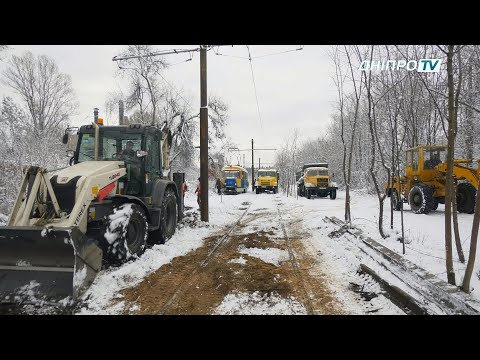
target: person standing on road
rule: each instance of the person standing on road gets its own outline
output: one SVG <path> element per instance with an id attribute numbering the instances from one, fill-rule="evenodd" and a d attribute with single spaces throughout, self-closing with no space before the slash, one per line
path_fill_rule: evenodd
<path id="1" fill-rule="evenodd" d="M 185 194 L 188 189 L 187 185 L 185 180 L 184 179 L 182 186 L 183 197 L 185 197 Z"/>
<path id="2" fill-rule="evenodd" d="M 217 178 L 216 183 L 216 187 L 219 195 L 220 193 L 221 195 L 222 183 L 221 181 L 220 178 Z"/>
<path id="3" fill-rule="evenodd" d="M 198 184 L 196 189 L 195 192 L 197 195 L 197 202 L 199 206 L 199 210 L 201 207 L 201 194 L 202 188 L 201 190 L 200 176 L 198 179 Z"/>

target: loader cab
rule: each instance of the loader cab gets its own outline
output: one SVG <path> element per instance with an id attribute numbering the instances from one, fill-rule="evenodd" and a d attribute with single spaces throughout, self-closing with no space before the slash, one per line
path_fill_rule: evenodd
<path id="1" fill-rule="evenodd" d="M 447 148 L 446 146 L 420 146 L 406 150 L 406 175 L 410 177 L 417 177 L 416 181 L 431 181 L 435 175 L 435 167 L 441 163 L 446 162 Z"/>
<path id="2" fill-rule="evenodd" d="M 152 190 L 152 185 L 157 179 L 162 177 L 162 160 L 160 143 L 162 138 L 160 129 L 154 127 L 136 124 L 131 125 L 113 126 L 102 126 L 99 130 L 99 140 L 98 161 L 124 161 L 127 172 L 126 179 L 122 185 L 124 194 L 139 197 L 147 197 L 151 196 Z M 91 125 L 81 126 L 78 136 L 77 149 L 74 156 L 74 164 L 95 160 L 95 128 Z"/>

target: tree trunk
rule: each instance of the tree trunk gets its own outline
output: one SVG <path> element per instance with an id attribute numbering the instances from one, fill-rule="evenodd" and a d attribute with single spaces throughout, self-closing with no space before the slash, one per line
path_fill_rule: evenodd
<path id="1" fill-rule="evenodd" d="M 368 111 L 369 127 L 371 139 L 371 149 L 369 173 L 374 184 L 376 192 L 378 197 L 379 203 L 379 232 L 382 238 L 386 238 L 383 229 L 383 204 L 385 197 L 385 195 L 382 196 L 378 184 L 376 177 L 375 170 L 376 144 L 376 139 L 374 130 L 375 112 L 375 108 L 372 109 L 373 105 L 371 90 L 371 72 L 369 72 L 368 80 L 367 77 L 366 72 L 363 72 L 364 76 L 367 93 L 368 107 Z M 373 52 L 374 46 L 372 45 L 370 57 L 370 63 L 373 57 Z"/>
<path id="2" fill-rule="evenodd" d="M 388 178 L 388 184 L 390 184 L 390 181 L 394 179 L 395 177 L 394 171 L 395 167 L 394 145 L 394 140 L 393 142 L 394 137 L 392 133 L 392 152 L 391 154 L 392 158 L 391 165 L 392 169 L 391 176 L 389 173 Z M 394 215 L 393 202 L 392 191 L 390 194 L 390 220 L 391 220 L 390 224 L 390 228 L 393 230 L 394 219 Z M 400 194 L 397 195 L 400 196 Z"/>
<path id="3" fill-rule="evenodd" d="M 462 286 L 462 290 L 466 292 L 470 292 L 470 282 L 474 267 L 476 255 L 477 243 L 480 221 L 480 188 L 478 188 L 476 196 L 476 202 L 473 221 L 472 228 L 470 247 L 469 256 Z M 478 161 L 476 166 L 480 167 L 480 161 Z"/>
<path id="4" fill-rule="evenodd" d="M 460 238 L 458 226 L 457 206 L 456 195 L 457 185 L 458 184 L 454 183 L 452 196 L 452 200 L 453 222 L 455 239 L 455 243 L 458 257 L 461 262 L 461 263 L 465 263 L 465 259 Z"/>
<path id="5" fill-rule="evenodd" d="M 448 140 L 447 161 L 446 183 L 445 204 L 445 240 L 446 262 L 447 277 L 448 283 L 455 285 L 455 273 L 453 268 L 452 245 L 452 210 L 453 176 L 453 166 L 455 137 L 455 127 L 454 88 L 453 67 L 454 45 L 448 45 L 447 62 L 448 86 L 448 131 L 447 136 Z"/>
<path id="6" fill-rule="evenodd" d="M 473 134 L 474 136 L 473 117 L 473 112 L 470 106 L 466 106 L 466 119 L 465 142 L 465 154 L 467 159 L 473 159 L 473 151 L 474 141 Z M 472 66 L 470 62 L 468 69 L 467 97 L 468 101 L 468 105 L 473 105 L 472 86 Z"/>

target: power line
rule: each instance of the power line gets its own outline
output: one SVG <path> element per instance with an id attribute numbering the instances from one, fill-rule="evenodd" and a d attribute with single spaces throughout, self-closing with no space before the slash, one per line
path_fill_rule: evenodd
<path id="1" fill-rule="evenodd" d="M 252 60 L 255 59 L 271 56 L 276 55 L 303 50 L 304 45 L 301 45 L 297 48 L 279 52 L 271 53 L 270 53 L 263 55 L 252 57 L 251 58 Z M 230 57 L 241 59 L 251 60 L 250 59 L 249 57 L 246 57 L 231 55 L 224 54 L 219 52 L 218 48 L 217 46 L 217 50 L 214 49 L 214 53 L 217 55 L 221 56 Z"/>
<path id="2" fill-rule="evenodd" d="M 248 50 L 249 56 L 250 65 L 251 69 L 252 76 L 254 88 L 256 100 L 258 113 L 261 127 L 262 132 L 263 134 L 263 126 L 260 112 L 258 99 L 257 94 L 256 86 L 255 81 L 253 70 L 252 60 L 249 47 L 250 46 L 246 45 Z"/>
<path id="3" fill-rule="evenodd" d="M 269 56 L 277 55 L 286 53 L 291 52 L 303 50 L 303 45 L 300 46 L 300 47 L 296 49 L 288 50 L 280 52 L 272 53 L 255 57 L 251 58 L 253 59 L 256 59 Z"/>
<path id="4" fill-rule="evenodd" d="M 139 58 L 143 58 L 155 56 L 159 56 L 172 54 L 176 54 L 188 52 L 190 53 L 192 52 L 196 52 L 200 51 L 201 48 L 196 48 L 194 49 L 176 49 L 159 51 L 155 52 L 151 52 L 146 54 L 137 55 L 119 56 L 115 56 L 111 59 L 114 61 L 126 60 L 130 59 Z M 209 48 L 207 48 L 208 52 Z"/>

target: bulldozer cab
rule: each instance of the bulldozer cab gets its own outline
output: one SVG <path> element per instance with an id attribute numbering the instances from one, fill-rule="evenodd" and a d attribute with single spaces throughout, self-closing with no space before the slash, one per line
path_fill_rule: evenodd
<path id="1" fill-rule="evenodd" d="M 447 146 L 420 146 L 413 148 L 406 151 L 406 176 L 417 176 L 420 181 L 428 181 L 432 179 L 435 172 L 434 170 L 436 166 L 446 161 L 447 150 Z"/>
<path id="2" fill-rule="evenodd" d="M 155 127 L 136 124 L 127 126 L 102 126 L 99 130 L 99 138 L 98 161 L 124 161 L 127 172 L 125 188 L 125 194 L 140 197 L 147 197 L 151 195 L 151 186 L 157 178 L 161 178 L 162 161 L 160 145 L 161 135 L 161 131 Z M 91 161 L 95 159 L 95 128 L 91 125 L 81 126 L 78 137 L 77 148 L 74 158 L 75 164 L 87 161 Z"/>

